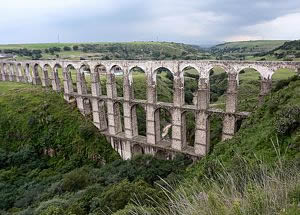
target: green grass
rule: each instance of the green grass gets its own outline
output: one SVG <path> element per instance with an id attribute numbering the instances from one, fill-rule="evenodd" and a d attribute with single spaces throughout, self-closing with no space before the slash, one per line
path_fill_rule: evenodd
<path id="1" fill-rule="evenodd" d="M 262 50 L 264 51 L 269 50 L 269 51 L 280 46 L 284 44 L 284 42 L 286 42 L 289 40 L 255 40 L 251 41 L 243 41 L 233 42 L 229 42 L 222 44 L 217 45 L 214 47 L 219 49 L 232 48 L 246 48 L 246 50 L 252 48 L 256 50 Z"/>

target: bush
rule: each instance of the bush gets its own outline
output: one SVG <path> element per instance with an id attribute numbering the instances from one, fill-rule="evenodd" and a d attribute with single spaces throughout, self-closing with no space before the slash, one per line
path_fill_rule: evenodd
<path id="1" fill-rule="evenodd" d="M 292 106 L 286 108 L 279 113 L 278 114 L 276 118 L 276 122 L 275 126 L 276 130 L 279 135 L 284 136 L 291 134 L 294 130 L 300 126 L 300 106 Z"/>
<path id="2" fill-rule="evenodd" d="M 71 48 L 67 46 L 64 46 L 63 50 L 66 51 L 71 51 Z"/>
<path id="3" fill-rule="evenodd" d="M 85 169 L 81 168 L 80 169 L 76 169 L 65 175 L 62 182 L 62 190 L 72 192 L 83 189 L 84 188 L 89 185 L 90 181 L 90 179 L 88 173 Z"/>

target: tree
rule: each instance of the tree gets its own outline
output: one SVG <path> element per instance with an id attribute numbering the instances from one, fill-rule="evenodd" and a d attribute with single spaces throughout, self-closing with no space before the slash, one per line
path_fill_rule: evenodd
<path id="1" fill-rule="evenodd" d="M 66 51 L 71 51 L 71 48 L 67 46 L 64 46 L 63 50 Z"/>
<path id="2" fill-rule="evenodd" d="M 74 51 L 77 51 L 79 49 L 78 45 L 74 45 L 73 48 Z"/>

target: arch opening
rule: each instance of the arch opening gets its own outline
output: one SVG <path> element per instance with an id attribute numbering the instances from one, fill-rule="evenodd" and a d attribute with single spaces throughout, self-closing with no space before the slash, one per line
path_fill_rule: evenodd
<path id="1" fill-rule="evenodd" d="M 121 103 L 119 102 L 115 102 L 113 106 L 114 106 L 114 111 L 115 125 L 116 133 L 124 132 L 124 112 L 122 107 L 123 107 Z"/>
<path id="2" fill-rule="evenodd" d="M 91 94 L 91 72 L 90 67 L 86 65 L 83 65 L 81 66 L 79 71 L 80 71 L 81 80 L 82 94 Z"/>
<path id="3" fill-rule="evenodd" d="M 182 136 L 183 145 L 189 146 L 193 147 L 195 143 L 195 136 L 196 120 L 195 113 L 191 111 L 186 111 L 182 113 L 182 132 L 183 138 Z"/>
<path id="4" fill-rule="evenodd" d="M 129 72 L 130 79 L 132 80 L 131 87 L 132 85 L 133 97 L 136 99 L 147 100 L 147 77 L 144 70 L 139 67 L 133 67 Z"/>
<path id="5" fill-rule="evenodd" d="M 96 66 L 94 71 L 95 73 L 95 81 L 100 84 L 98 84 L 99 90 L 99 94 L 102 95 L 107 95 L 107 91 L 106 87 L 107 79 L 106 74 L 107 76 L 107 71 L 105 66 L 100 64 Z"/>
<path id="6" fill-rule="evenodd" d="M 194 67 L 188 66 L 183 69 L 184 85 L 184 100 L 185 104 L 192 105 L 196 105 L 197 99 L 198 86 L 199 78 L 199 73 Z"/>
<path id="7" fill-rule="evenodd" d="M 171 141 L 172 137 L 172 116 L 170 112 L 166 109 L 162 107 L 161 107 L 157 109 L 154 114 L 155 120 L 155 126 L 156 142 L 159 142 L 164 140 L 167 141 Z"/>
<path id="8" fill-rule="evenodd" d="M 116 65 L 111 68 L 111 72 L 114 78 L 116 86 L 116 93 L 117 97 L 123 97 L 124 95 L 123 89 L 124 81 L 124 72 L 120 66 Z"/>
<path id="9" fill-rule="evenodd" d="M 261 76 L 259 72 L 256 69 L 252 68 L 245 68 L 241 70 L 240 69 L 238 79 L 239 77 L 238 86 L 238 95 L 237 110 L 242 111 L 248 111 L 250 112 L 258 106 L 261 83 Z"/>
<path id="10" fill-rule="evenodd" d="M 222 67 L 213 67 L 209 72 L 209 78 L 210 102 L 210 106 L 216 107 L 217 108 L 225 109 L 226 92 L 228 85 L 228 75 Z"/>
<path id="11" fill-rule="evenodd" d="M 43 75 L 42 73 L 42 69 L 40 65 L 39 64 L 35 64 L 33 67 L 33 71 L 32 72 L 33 76 L 35 79 L 36 84 L 41 84 Z"/>
<path id="12" fill-rule="evenodd" d="M 90 99 L 86 98 L 83 98 L 83 107 L 84 115 L 91 119 L 92 121 L 92 110 L 91 103 Z"/>
<path id="13" fill-rule="evenodd" d="M 295 75 L 297 75 L 297 73 L 296 69 L 288 68 L 280 68 L 278 69 L 273 73 L 271 79 L 272 77 L 272 83 L 273 81 L 275 85 L 278 82 L 286 80 L 293 77 Z"/>
<path id="14" fill-rule="evenodd" d="M 78 92 L 77 87 L 77 72 L 74 66 L 70 64 L 71 65 L 68 65 L 66 70 L 67 74 L 66 73 L 68 80 L 69 82 L 70 80 L 70 87 L 69 85 L 70 89 L 71 87 L 70 92 L 73 92 L 77 93 Z"/>
<path id="15" fill-rule="evenodd" d="M 142 136 L 146 136 L 146 112 L 143 106 L 139 104 L 135 104 L 137 105 L 132 106 L 131 111 L 132 122 L 133 128 L 133 136 L 137 136 L 138 135 Z"/>
<path id="16" fill-rule="evenodd" d="M 162 160 L 168 160 L 169 158 L 168 157 L 168 153 L 167 152 L 162 150 L 158 150 L 155 154 L 155 157 Z"/>
<path id="17" fill-rule="evenodd" d="M 52 70 L 50 65 L 46 64 L 45 66 L 44 64 L 43 73 L 43 78 L 46 86 L 50 86 L 52 85 L 51 81 L 52 82 L 50 78 L 51 72 Z"/>
<path id="18" fill-rule="evenodd" d="M 143 146 L 142 148 L 139 144 L 135 144 L 132 148 L 132 152 L 133 156 L 135 156 L 139 155 L 144 154 L 144 151 Z"/>
<path id="19" fill-rule="evenodd" d="M 168 69 L 164 67 L 160 67 L 154 71 L 154 77 L 156 80 L 156 94 L 157 100 L 158 102 L 162 102 L 173 103 L 174 86 L 173 81 L 174 81 L 174 77 L 171 71 Z"/>
<path id="20" fill-rule="evenodd" d="M 106 102 L 103 100 L 99 100 L 98 103 L 99 112 L 99 116 L 100 130 L 107 130 L 108 128 L 108 124 L 107 107 Z"/>

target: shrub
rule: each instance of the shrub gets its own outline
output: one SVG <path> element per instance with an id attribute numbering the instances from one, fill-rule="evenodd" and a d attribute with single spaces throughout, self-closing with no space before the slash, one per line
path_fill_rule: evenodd
<path id="1" fill-rule="evenodd" d="M 275 127 L 278 134 L 282 136 L 285 136 L 291 134 L 295 129 L 299 127 L 300 123 L 300 106 L 292 106 L 286 108 L 277 114 Z"/>
<path id="2" fill-rule="evenodd" d="M 84 188 L 90 183 L 90 179 L 88 173 L 84 168 L 79 168 L 81 169 L 76 169 L 66 174 L 63 179 L 62 184 L 62 190 L 67 191 L 73 192 Z"/>

